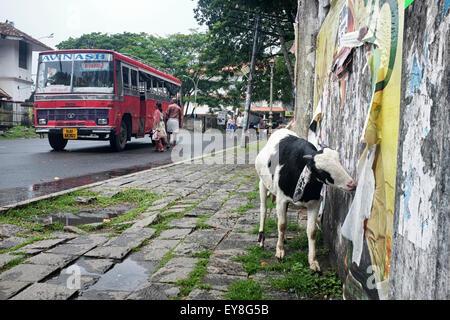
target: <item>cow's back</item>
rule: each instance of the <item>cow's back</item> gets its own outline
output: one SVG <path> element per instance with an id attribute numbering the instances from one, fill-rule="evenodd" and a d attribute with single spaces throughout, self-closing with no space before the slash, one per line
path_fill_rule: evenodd
<path id="1" fill-rule="evenodd" d="M 257 156 L 255 160 L 255 168 L 260 178 L 266 187 L 272 194 L 276 194 L 278 181 L 278 177 L 280 168 L 279 163 L 279 157 L 280 143 L 283 139 L 288 138 L 300 139 L 293 131 L 283 128 L 275 131 L 271 136 L 265 146 L 261 150 Z"/>

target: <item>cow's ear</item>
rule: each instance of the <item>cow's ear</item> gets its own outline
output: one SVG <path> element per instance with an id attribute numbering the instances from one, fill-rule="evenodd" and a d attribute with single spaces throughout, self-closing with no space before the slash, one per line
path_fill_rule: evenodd
<path id="1" fill-rule="evenodd" d="M 308 160 L 312 160 L 313 159 L 313 155 L 304 155 L 303 158 Z"/>

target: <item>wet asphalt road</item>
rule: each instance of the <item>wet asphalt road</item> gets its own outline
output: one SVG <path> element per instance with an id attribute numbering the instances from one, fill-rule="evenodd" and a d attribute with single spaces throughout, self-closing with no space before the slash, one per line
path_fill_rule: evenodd
<path id="1" fill-rule="evenodd" d="M 11 204 L 43 195 L 92 183 L 114 177 L 170 163 L 170 152 L 159 153 L 153 152 L 153 146 L 149 138 L 139 139 L 133 139 L 127 146 L 126 150 L 120 153 L 112 152 L 107 141 L 69 141 L 65 152 L 55 152 L 49 145 L 47 139 L 37 139 L 22 139 L 0 140 L 0 206 Z"/>
<path id="2" fill-rule="evenodd" d="M 48 194 L 148 169 L 167 164 L 172 163 L 171 152 L 158 153 L 153 151 L 153 146 L 149 137 L 139 139 L 132 138 L 123 152 L 118 153 L 111 150 L 108 141 L 69 141 L 65 151 L 61 152 L 56 152 L 49 146 L 47 138 L 41 139 L 22 139 L 0 140 L 0 206 L 9 205 Z M 185 141 L 180 143 L 191 150 L 191 156 L 198 156 L 202 154 L 201 150 L 206 149 L 210 142 L 202 142 L 202 148 L 191 148 L 192 141 Z M 222 146 L 229 147 L 232 138 L 228 137 Z M 235 142 L 239 141 L 236 135 Z"/>

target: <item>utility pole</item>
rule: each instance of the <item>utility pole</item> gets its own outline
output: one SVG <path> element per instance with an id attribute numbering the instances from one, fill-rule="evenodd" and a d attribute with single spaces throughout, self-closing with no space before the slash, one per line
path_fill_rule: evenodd
<path id="1" fill-rule="evenodd" d="M 243 128 L 241 139 L 241 147 L 245 148 L 247 145 L 247 140 L 248 122 L 250 109 L 251 101 L 253 86 L 253 78 L 255 66 L 255 62 L 256 52 L 258 40 L 258 33 L 259 27 L 260 17 L 261 16 L 257 15 L 255 25 L 252 54 L 250 67 L 250 71 L 248 81 L 248 85 L 247 89 L 246 98 Z"/>
<path id="2" fill-rule="evenodd" d="M 270 138 L 271 133 L 272 135 L 273 125 L 273 110 L 272 112 L 273 106 L 273 86 L 274 66 L 274 62 L 275 64 L 274 58 L 271 58 L 269 61 L 270 69 L 271 67 L 270 86 L 270 101 L 269 105 L 270 109 L 269 114 L 269 128 L 267 138 Z"/>
<path id="3" fill-rule="evenodd" d="M 195 130 L 196 116 L 195 110 L 197 107 L 197 96 L 198 86 L 198 82 L 200 78 L 197 78 L 196 82 L 193 78 L 192 78 L 188 76 L 184 75 L 182 76 L 189 79 L 193 82 L 194 86 L 194 112 L 194 128 Z"/>

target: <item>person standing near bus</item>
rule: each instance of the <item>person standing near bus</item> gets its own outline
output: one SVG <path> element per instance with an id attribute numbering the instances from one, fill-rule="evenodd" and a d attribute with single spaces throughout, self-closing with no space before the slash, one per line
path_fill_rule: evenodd
<path id="1" fill-rule="evenodd" d="M 169 136 L 168 140 L 170 145 L 172 138 L 173 134 L 173 139 L 172 146 L 176 146 L 177 134 L 183 126 L 183 117 L 184 117 L 182 108 L 177 104 L 177 99 L 172 97 L 171 102 L 166 111 L 165 117 L 167 125 L 167 132 Z"/>
<path id="2" fill-rule="evenodd" d="M 157 102 L 156 105 L 157 108 L 154 113 L 154 127 L 155 133 L 152 139 L 156 141 L 155 150 L 156 151 L 160 152 L 164 152 L 163 140 L 167 137 L 167 134 L 165 128 L 164 117 L 161 103 Z"/>
<path id="3" fill-rule="evenodd" d="M 242 114 L 240 112 L 236 120 L 236 124 L 238 129 L 242 129 L 243 127 L 244 118 Z"/>
<path id="4" fill-rule="evenodd" d="M 227 123 L 226 130 L 229 135 L 233 135 L 235 130 L 235 124 L 234 120 L 232 116 L 229 116 Z"/>

